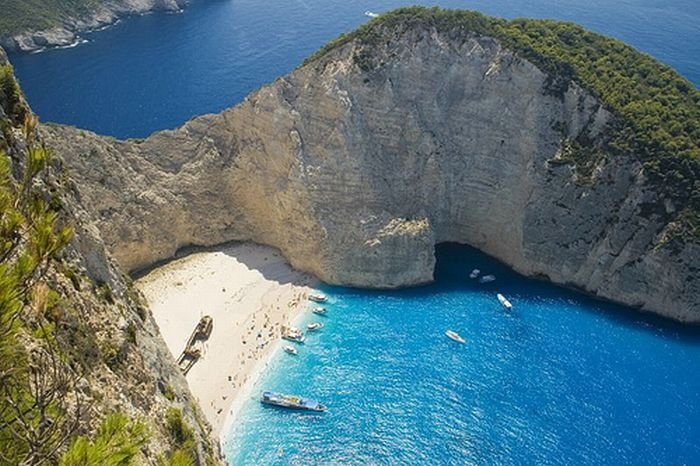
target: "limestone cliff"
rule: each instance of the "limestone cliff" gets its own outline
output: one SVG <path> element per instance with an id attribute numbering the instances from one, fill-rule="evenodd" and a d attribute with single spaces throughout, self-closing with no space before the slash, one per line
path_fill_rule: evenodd
<path id="1" fill-rule="evenodd" d="M 10 16 L 17 15 L 20 22 L 24 15 L 37 14 L 42 18 L 50 18 L 49 23 L 54 25 L 50 27 L 37 29 L 34 27 L 19 31 L 5 31 L 0 28 L 0 45 L 10 51 L 21 51 L 25 52 L 39 50 L 49 47 L 66 46 L 74 44 L 80 40 L 79 33 L 103 28 L 114 23 L 122 17 L 147 13 L 153 11 L 180 11 L 190 0 L 105 0 L 91 1 L 85 0 L 82 6 L 77 2 L 61 5 L 44 5 L 45 11 L 35 11 L 31 8 L 41 8 L 33 4 L 15 5 L 3 14 Z M 34 22 L 40 21 L 35 17 Z"/>
<path id="2" fill-rule="evenodd" d="M 586 140 L 594 147 L 602 147 L 616 118 L 593 94 L 570 79 L 557 87 L 554 77 L 496 38 L 482 34 L 455 35 L 427 24 L 392 31 L 370 50 L 358 39 L 345 41 L 286 76 L 250 95 L 243 103 L 220 114 L 198 117 L 176 130 L 160 132 L 140 141 L 119 141 L 72 128 L 48 126 L 42 131 L 64 160 L 76 182 L 76 187 L 107 247 L 124 269 L 134 270 L 168 258 L 185 245 L 208 245 L 233 240 L 251 240 L 279 247 L 294 266 L 330 283 L 362 287 L 397 287 L 432 281 L 436 242 L 468 243 L 503 261 L 524 275 L 544 278 L 604 298 L 688 322 L 700 322 L 700 244 L 693 238 L 667 240 L 673 226 L 665 216 L 644 209 L 660 199 L 636 156 L 601 156 L 585 175 L 566 158 L 571 140 Z"/>

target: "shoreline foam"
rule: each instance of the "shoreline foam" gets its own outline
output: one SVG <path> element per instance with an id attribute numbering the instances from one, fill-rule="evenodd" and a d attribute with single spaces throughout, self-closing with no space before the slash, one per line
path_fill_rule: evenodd
<path id="1" fill-rule="evenodd" d="M 293 270 L 277 249 L 250 243 L 239 243 L 204 252 L 197 252 L 171 262 L 151 271 L 136 282 L 137 287 L 144 293 L 163 337 L 174 358 L 178 358 L 192 330 L 203 315 L 211 315 L 213 319 L 213 332 L 203 346 L 203 355 L 186 376 L 190 390 L 213 428 L 213 436 L 223 439 L 235 416 L 280 345 L 281 326 L 296 322 L 306 305 L 306 297 L 316 281 L 312 276 Z"/>

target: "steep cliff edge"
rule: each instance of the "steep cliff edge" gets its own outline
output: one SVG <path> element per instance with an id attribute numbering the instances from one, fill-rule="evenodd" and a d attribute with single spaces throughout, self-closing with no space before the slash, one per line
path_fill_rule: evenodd
<path id="1" fill-rule="evenodd" d="M 89 464 L 190 465 L 219 464 L 214 441 L 210 437 L 210 429 L 164 341 L 143 299 L 112 259 L 79 196 L 60 161 L 54 159 L 35 130 L 36 120 L 29 109 L 0 47 L 0 273 L 0 464 Z M 95 449 L 88 446 L 109 421 L 111 431 Z M 27 175 L 31 166 L 39 167 L 31 177 Z"/>
<path id="2" fill-rule="evenodd" d="M 362 287 L 400 287 L 432 281 L 435 243 L 448 241 L 471 244 L 527 275 L 541 277 L 605 298 L 687 322 L 700 322 L 700 244 L 691 229 L 698 181 L 676 197 L 659 183 L 643 144 L 624 148 L 619 136 L 628 128 L 618 112 L 596 95 L 573 69 L 529 48 L 498 29 L 518 25 L 471 14 L 408 9 L 379 18 L 357 34 L 342 38 L 299 69 L 250 95 L 243 103 L 220 114 L 198 117 L 177 130 L 157 133 L 143 141 L 119 141 L 72 128 L 49 125 L 42 130 L 72 172 L 83 203 L 92 212 L 107 247 L 125 269 L 134 270 L 173 256 L 176 250 L 189 244 L 208 245 L 233 240 L 251 240 L 279 247 L 294 266 L 331 283 Z M 690 110 L 697 111 L 697 91 L 689 87 Z M 697 160 L 689 157 L 688 171 L 697 170 Z M 698 144 L 690 138 L 691 153 Z M 689 125 L 698 124 L 693 113 Z"/>
<path id="3" fill-rule="evenodd" d="M 69 46 L 79 41 L 79 33 L 102 28 L 114 23 L 121 17 L 146 13 L 153 11 L 180 11 L 190 0 L 71 0 L 60 2 L 31 2 L 24 0 L 3 0 L 3 11 L 0 20 L 0 45 L 11 51 L 33 51 L 56 46 Z"/>

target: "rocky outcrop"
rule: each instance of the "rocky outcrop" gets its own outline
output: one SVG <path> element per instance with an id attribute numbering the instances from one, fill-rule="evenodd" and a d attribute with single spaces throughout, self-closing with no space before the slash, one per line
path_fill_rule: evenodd
<path id="1" fill-rule="evenodd" d="M 447 241 L 473 245 L 526 275 L 540 277 L 605 298 L 684 321 L 700 323 L 700 245 L 693 241 L 667 240 L 670 226 L 662 216 L 644 211 L 657 198 L 635 157 L 602 157 L 586 178 L 564 157 L 567 141 L 576 138 L 603 142 L 607 126 L 614 118 L 595 97 L 571 81 L 563 93 L 551 92 L 551 77 L 489 36 L 476 36 L 458 41 L 429 27 L 410 28 L 372 51 L 375 66 L 366 66 L 361 43 L 350 41 L 249 96 L 243 103 L 220 114 L 198 117 L 177 130 L 160 132 L 143 141 L 119 141 L 69 127 L 47 126 L 42 131 L 72 172 L 84 206 L 95 214 L 95 222 L 108 249 L 126 270 L 138 269 L 168 258 L 184 245 L 209 245 L 232 240 L 252 240 L 278 247 L 295 267 L 312 273 L 326 282 L 361 287 L 394 287 L 415 285 L 433 280 L 434 244 Z"/>
<path id="2" fill-rule="evenodd" d="M 0 45 L 11 51 L 19 51 L 26 52 L 39 50 L 52 47 L 65 47 L 81 42 L 80 33 L 87 32 L 103 28 L 112 24 L 122 17 L 147 13 L 153 11 L 180 11 L 190 0 L 110 0 L 101 2 L 86 15 L 64 18 L 61 25 L 47 30 L 27 31 L 0 37 Z"/>

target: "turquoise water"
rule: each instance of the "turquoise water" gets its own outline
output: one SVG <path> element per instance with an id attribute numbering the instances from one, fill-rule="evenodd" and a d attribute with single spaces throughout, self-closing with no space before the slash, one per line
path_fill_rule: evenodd
<path id="1" fill-rule="evenodd" d="M 31 105 L 43 120 L 70 124 L 119 137 L 143 137 L 156 130 L 178 126 L 195 115 L 219 111 L 241 101 L 251 91 L 294 69 L 307 56 L 340 33 L 351 30 L 368 19 L 363 13 L 367 10 L 382 12 L 401 6 L 419 4 L 478 10 L 495 16 L 552 18 L 576 21 L 594 30 L 619 38 L 671 65 L 696 84 L 700 86 L 700 2 L 693 0 L 454 0 L 429 1 L 406 0 L 196 0 L 181 14 L 154 14 L 123 21 L 115 27 L 88 36 L 90 42 L 72 49 L 55 50 L 33 55 L 15 55 L 11 57 Z"/>
<path id="2" fill-rule="evenodd" d="M 302 324 L 323 319 L 325 329 L 309 336 L 296 358 L 280 351 L 255 392 L 266 389 L 308 396 L 328 404 L 328 413 L 308 414 L 261 406 L 256 399 L 248 399 L 224 447 L 231 465 L 500 464 L 636 465 L 649 464 L 700 464 L 700 373 L 700 332 L 521 277 L 471 248 L 449 245 L 438 249 L 437 283 L 429 287 L 393 292 L 362 291 L 329 287 L 324 289 L 331 300 L 327 319 L 306 312 Z M 481 285 L 466 278 L 473 266 L 498 277 L 495 283 Z M 494 294 L 500 291 L 510 299 L 516 309 L 510 314 L 503 311 Z M 443 336 L 446 329 L 454 329 L 468 340 L 464 347 Z"/>

